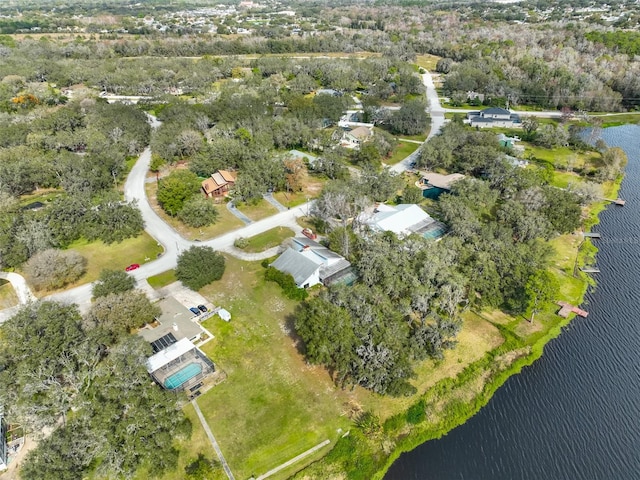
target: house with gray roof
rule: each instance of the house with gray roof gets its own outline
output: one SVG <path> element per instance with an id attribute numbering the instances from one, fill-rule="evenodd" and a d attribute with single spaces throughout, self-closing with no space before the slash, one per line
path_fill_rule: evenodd
<path id="1" fill-rule="evenodd" d="M 308 288 L 320 283 L 327 285 L 339 280 L 351 272 L 351 264 L 343 257 L 313 240 L 303 237 L 296 237 L 291 239 L 287 248 L 271 266 L 284 273 L 291 274 L 298 288 Z"/>
<path id="2" fill-rule="evenodd" d="M 516 128 L 521 126 L 520 117 L 509 110 L 497 107 L 492 107 L 479 111 L 469 112 L 467 115 L 467 121 L 472 127 L 487 128 L 495 127 Z"/>

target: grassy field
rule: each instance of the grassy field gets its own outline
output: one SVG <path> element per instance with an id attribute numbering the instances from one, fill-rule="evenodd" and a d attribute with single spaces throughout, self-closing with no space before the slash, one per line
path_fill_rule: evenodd
<path id="1" fill-rule="evenodd" d="M 297 339 L 291 332 L 291 317 L 296 303 L 283 297 L 276 284 L 265 282 L 262 277 L 263 268 L 256 262 L 245 262 L 227 257 L 227 267 L 223 278 L 199 291 L 209 300 L 229 310 L 233 316 L 229 324 L 215 317 L 205 321 L 205 327 L 215 333 L 215 339 L 202 348 L 228 376 L 227 380 L 200 397 L 198 401 L 235 475 L 240 479 L 262 474 L 328 438 L 334 443 L 343 431 L 347 431 L 351 426 L 350 414 L 370 408 L 384 419 L 414 403 L 418 396 L 397 399 L 378 396 L 362 388 L 343 390 L 336 388 L 327 372 L 322 368 L 307 365 L 297 348 Z M 417 366 L 417 377 L 414 382 L 420 394 L 443 378 L 456 375 L 468 365 L 502 343 L 503 339 L 496 327 L 476 314 L 467 313 L 457 349 L 446 353 L 444 362 L 426 361 Z M 325 449 L 273 478 L 283 479 L 325 453 Z"/>
<path id="2" fill-rule="evenodd" d="M 266 231 L 262 233 L 247 239 L 245 247 L 237 247 L 246 252 L 255 253 L 262 252 L 268 249 L 279 245 L 286 239 L 294 236 L 295 232 L 289 228 L 280 226 Z"/>
<path id="3" fill-rule="evenodd" d="M 558 147 L 550 149 L 536 146 L 527 142 L 520 142 L 525 148 L 526 156 L 531 156 L 539 161 L 545 162 L 556 168 L 564 168 L 571 163 L 573 168 L 579 169 L 598 161 L 601 156 L 596 152 L 589 152 L 581 153 L 566 147 Z"/>
<path id="4" fill-rule="evenodd" d="M 274 198 L 283 205 L 290 208 L 303 204 L 309 199 L 317 198 L 328 179 L 315 176 L 308 175 L 303 182 L 302 190 L 298 192 L 277 192 L 273 194 Z"/>
<path id="5" fill-rule="evenodd" d="M 428 54 L 422 55 L 417 55 L 415 64 L 431 72 L 434 72 L 437 64 L 437 62 L 442 58 L 437 56 Z"/>
<path id="6" fill-rule="evenodd" d="M 83 239 L 76 241 L 69 246 L 69 250 L 75 250 L 88 260 L 87 272 L 76 282 L 67 286 L 64 290 L 83 284 L 95 281 L 103 269 L 123 270 L 129 265 L 135 263 L 142 264 L 156 259 L 158 255 L 163 252 L 163 248 L 150 236 L 145 231 L 137 237 L 125 240 L 121 243 L 105 244 L 101 241 L 89 242 Z M 54 291 L 40 291 L 38 295 L 48 295 Z"/>
<path id="7" fill-rule="evenodd" d="M 613 115 L 607 114 L 598 115 L 597 113 L 592 116 L 600 118 L 603 122 L 602 128 L 633 123 L 640 123 L 640 113 L 635 113 L 625 113 Z"/>
<path id="8" fill-rule="evenodd" d="M 348 419 L 341 415 L 341 403 L 336 390 L 324 370 L 307 366 L 296 348 L 295 340 L 290 334 L 289 318 L 293 311 L 295 303 L 283 297 L 278 286 L 262 279 L 263 268 L 257 263 L 250 263 L 228 258 L 226 271 L 222 279 L 200 290 L 205 297 L 229 310 L 233 316 L 231 322 L 225 323 L 216 317 L 205 321 L 205 327 L 215 333 L 216 339 L 202 348 L 228 375 L 227 380 L 199 398 L 198 402 L 211 427 L 235 475 L 240 479 L 262 474 L 328 438 L 334 443 L 339 434 L 338 428 L 349 429 Z"/>
<path id="9" fill-rule="evenodd" d="M 382 160 L 385 165 L 392 165 L 398 163 L 416 150 L 421 146 L 415 143 L 409 142 L 399 142 L 389 157 Z"/>
<path id="10" fill-rule="evenodd" d="M 170 270 L 166 271 L 154 276 L 148 277 L 147 280 L 151 287 L 155 289 L 161 288 L 170 284 L 178 280 L 175 275 L 175 269 Z"/>
<path id="11" fill-rule="evenodd" d="M 248 204 L 240 202 L 236 203 L 237 209 L 244 214 L 253 221 L 257 221 L 268 217 L 278 213 L 278 210 L 272 205 L 264 199 L 260 199 L 256 204 Z"/>
<path id="12" fill-rule="evenodd" d="M 190 227 L 186 225 L 178 219 L 167 215 L 158 204 L 156 197 L 157 185 L 154 183 L 147 183 L 145 188 L 150 205 L 159 216 L 183 237 L 190 240 L 196 239 L 205 240 L 211 239 L 243 226 L 243 222 L 228 211 L 224 203 L 218 204 L 216 206 L 219 216 L 218 221 L 214 224 L 207 227 L 197 228 Z"/>
<path id="13" fill-rule="evenodd" d="M 18 305 L 18 298 L 13 287 L 9 281 L 0 278 L 0 310 L 12 307 Z"/>

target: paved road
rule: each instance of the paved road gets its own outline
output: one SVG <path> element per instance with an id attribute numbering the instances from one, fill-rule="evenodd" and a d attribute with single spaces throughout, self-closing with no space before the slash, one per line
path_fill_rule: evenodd
<path id="1" fill-rule="evenodd" d="M 147 147 L 142 153 L 130 173 L 124 187 L 125 200 L 137 202 L 145 223 L 145 230 L 164 247 L 164 254 L 156 260 L 144 264 L 138 269 L 130 273 L 136 280 L 143 290 L 148 290 L 147 278 L 176 267 L 178 254 L 192 246 L 209 246 L 217 250 L 226 252 L 239 258 L 249 260 L 262 259 L 270 251 L 259 254 L 246 254 L 237 250 L 233 246 L 234 241 L 239 237 L 251 237 L 278 226 L 287 226 L 300 234 L 301 228 L 295 220 L 299 217 L 304 216 L 310 207 L 310 202 L 250 224 L 208 241 L 194 242 L 185 239 L 158 216 L 149 204 L 144 187 L 146 174 L 151 160 L 151 150 Z M 47 296 L 44 300 L 53 300 L 65 303 L 77 303 L 82 313 L 88 311 L 91 305 L 92 289 L 93 284 L 85 284 L 75 288 Z M 9 318 L 17 308 L 0 311 L 0 323 Z"/>
<path id="2" fill-rule="evenodd" d="M 1 324 L 12 316 L 24 305 L 32 301 L 37 300 L 28 286 L 24 277 L 16 273 L 10 272 L 0 272 L 0 278 L 9 281 L 14 289 L 18 298 L 19 305 L 0 311 L 0 324 Z"/>
<path id="3" fill-rule="evenodd" d="M 519 115 L 520 116 L 531 116 L 549 118 L 559 118 L 562 116 L 562 112 L 558 111 L 526 111 L 510 110 L 511 112 Z M 481 108 L 471 109 L 457 109 L 444 108 L 443 111 L 447 113 L 464 113 L 477 112 L 481 110 Z"/>
<path id="4" fill-rule="evenodd" d="M 445 122 L 445 112 L 440 103 L 431 75 L 428 72 L 421 75 L 424 86 L 425 84 L 428 103 L 427 109 L 431 118 L 431 129 L 426 141 L 428 141 L 439 133 Z M 411 164 L 417 160 L 420 154 L 421 146 L 407 157 L 390 168 L 391 171 L 398 173 L 411 169 Z"/>
<path id="5" fill-rule="evenodd" d="M 0 278 L 9 281 L 13 287 L 16 293 L 18 300 L 20 304 L 25 304 L 36 299 L 36 298 L 28 286 L 25 279 L 20 275 L 16 273 L 10 272 L 0 272 Z"/>

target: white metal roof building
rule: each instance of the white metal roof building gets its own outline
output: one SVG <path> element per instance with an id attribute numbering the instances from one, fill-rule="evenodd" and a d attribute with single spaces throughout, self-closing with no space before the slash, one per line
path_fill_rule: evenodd
<path id="1" fill-rule="evenodd" d="M 207 375 L 215 371 L 215 365 L 189 339 L 184 338 L 168 346 L 147 359 L 147 370 L 158 384 L 167 390 L 178 391 L 184 390 L 198 384 Z"/>
<path id="2" fill-rule="evenodd" d="M 390 231 L 400 236 L 408 235 L 418 231 L 435 222 L 436 221 L 417 205 L 413 204 L 400 204 L 395 207 L 382 204 L 376 210 L 372 218 L 367 222 L 372 229 L 378 231 Z"/>

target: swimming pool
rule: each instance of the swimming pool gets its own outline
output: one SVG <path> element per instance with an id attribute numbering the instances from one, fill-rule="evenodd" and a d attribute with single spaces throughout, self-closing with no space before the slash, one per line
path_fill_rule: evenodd
<path id="1" fill-rule="evenodd" d="M 164 385 L 167 389 L 171 390 L 175 389 L 179 387 L 194 377 L 202 372 L 202 366 L 198 363 L 190 363 L 177 372 L 168 377 L 165 381 Z"/>
<path id="2" fill-rule="evenodd" d="M 444 227 L 438 227 L 436 228 L 428 231 L 423 234 L 423 237 L 427 239 L 436 239 L 442 237 L 445 232 L 446 232 L 446 228 Z"/>

